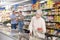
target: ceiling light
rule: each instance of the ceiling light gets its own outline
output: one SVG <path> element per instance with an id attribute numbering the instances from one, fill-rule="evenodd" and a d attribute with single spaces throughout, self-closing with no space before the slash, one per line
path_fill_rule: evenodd
<path id="1" fill-rule="evenodd" d="M 4 6 L 8 5 L 12 5 L 19 4 L 30 0 L 24 0 L 22 1 L 21 1 L 13 3 L 5 2 L 1 2 L 0 5 L 6 5 Z"/>
<path id="2" fill-rule="evenodd" d="M 23 1 L 22 1 L 11 4 L 9 5 L 19 4 L 30 0 L 25 0 Z"/>
<path id="3" fill-rule="evenodd" d="M 43 0 L 45 1 L 40 1 L 40 3 L 43 3 L 47 1 L 48 0 Z"/>
<path id="4" fill-rule="evenodd" d="M 23 5 L 26 6 L 31 6 L 33 4 L 25 4 L 27 5 Z"/>

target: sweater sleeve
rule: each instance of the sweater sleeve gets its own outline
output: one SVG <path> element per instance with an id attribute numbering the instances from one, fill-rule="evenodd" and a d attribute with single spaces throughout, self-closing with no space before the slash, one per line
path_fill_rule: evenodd
<path id="1" fill-rule="evenodd" d="M 42 23 L 42 27 L 43 31 L 42 33 L 46 33 L 46 27 L 44 19 L 43 19 Z"/>
<path id="2" fill-rule="evenodd" d="M 28 31 L 29 29 L 32 34 L 32 31 L 33 23 L 33 19 L 32 17 L 30 24 L 29 23 L 29 28 Z"/>

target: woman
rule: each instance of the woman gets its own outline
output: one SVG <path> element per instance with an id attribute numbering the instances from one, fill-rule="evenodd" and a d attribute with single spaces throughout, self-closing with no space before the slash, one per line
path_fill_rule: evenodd
<path id="1" fill-rule="evenodd" d="M 33 39 L 36 40 L 44 40 L 45 38 L 46 28 L 45 24 L 45 20 L 41 17 L 42 13 L 42 11 L 38 10 L 37 9 L 36 16 L 32 17 L 29 27 L 30 33 L 31 36 L 33 31 L 33 33 L 36 38 Z"/>
<path id="2" fill-rule="evenodd" d="M 19 31 L 22 32 L 23 31 L 24 21 L 24 16 L 23 16 L 21 11 L 19 11 L 18 20 Z"/>

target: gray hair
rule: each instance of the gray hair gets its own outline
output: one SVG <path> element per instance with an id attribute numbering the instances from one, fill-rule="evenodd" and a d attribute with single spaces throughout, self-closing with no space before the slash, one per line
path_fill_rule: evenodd
<path id="1" fill-rule="evenodd" d="M 42 14 L 42 10 L 37 10 L 36 13 L 38 14 Z"/>

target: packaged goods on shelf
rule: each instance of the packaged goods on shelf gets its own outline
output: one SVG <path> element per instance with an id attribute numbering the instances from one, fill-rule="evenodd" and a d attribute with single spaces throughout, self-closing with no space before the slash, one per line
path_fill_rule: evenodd
<path id="1" fill-rule="evenodd" d="M 52 37 L 52 39 L 51 40 L 53 39 L 54 36 L 56 38 L 57 37 L 57 40 L 60 37 L 60 2 L 54 3 L 52 0 L 49 0 L 47 1 L 47 5 L 46 6 L 48 7 L 43 9 L 42 10 L 44 14 L 43 15 L 46 22 L 46 28 L 47 28 L 47 32 L 46 33 L 47 33 L 47 35 L 49 35 L 49 37 Z M 54 40 L 56 40 L 55 38 Z M 46 11 L 44 12 L 44 11 Z M 46 12 L 46 13 L 45 13 Z M 49 38 L 48 38 L 49 39 Z M 60 39 L 59 39 L 60 40 Z"/>
<path id="2" fill-rule="evenodd" d="M 51 15 L 51 11 L 50 12 L 49 10 L 48 15 Z"/>
<path id="3" fill-rule="evenodd" d="M 60 16 L 54 16 L 54 21 L 59 22 L 60 22 Z"/>
<path id="4" fill-rule="evenodd" d="M 54 32 L 54 30 L 49 30 L 52 32 L 49 34 L 53 34 Z"/>
<path id="5" fill-rule="evenodd" d="M 60 24 L 57 24 L 55 25 L 57 29 L 60 29 Z"/>
<path id="6" fill-rule="evenodd" d="M 54 4 L 53 0 L 47 0 L 47 8 L 52 8 L 53 6 L 53 2 Z"/>
<path id="7" fill-rule="evenodd" d="M 53 11 L 52 10 L 51 15 L 55 15 L 55 12 Z"/>
<path id="8" fill-rule="evenodd" d="M 53 21 L 53 16 L 49 16 L 48 19 L 49 21 Z"/>
<path id="9" fill-rule="evenodd" d="M 59 12 L 58 13 L 58 9 L 55 9 L 56 12 L 55 13 L 57 16 Z"/>
<path id="10" fill-rule="evenodd" d="M 47 27 L 50 28 L 48 27 L 52 28 L 55 28 L 55 24 L 57 23 L 46 23 Z"/>

